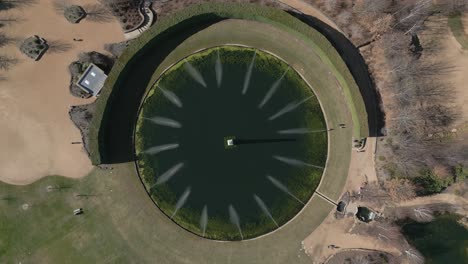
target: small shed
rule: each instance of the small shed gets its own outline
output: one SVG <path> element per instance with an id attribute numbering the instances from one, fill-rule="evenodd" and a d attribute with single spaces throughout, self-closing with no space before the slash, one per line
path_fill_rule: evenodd
<path id="1" fill-rule="evenodd" d="M 337 206 L 337 209 L 335 209 L 339 212 L 343 213 L 345 210 L 347 204 L 345 203 L 347 202 L 341 201 L 340 201 Z"/>
<path id="2" fill-rule="evenodd" d="M 357 218 L 362 221 L 367 223 L 373 221 L 376 215 L 373 211 L 366 207 L 358 207 L 358 211 L 356 214 Z"/>
<path id="3" fill-rule="evenodd" d="M 90 64 L 76 83 L 80 88 L 96 97 L 98 96 L 103 86 L 106 79 L 107 79 L 107 75 L 104 72 L 104 71 L 94 64 L 90 62 Z"/>

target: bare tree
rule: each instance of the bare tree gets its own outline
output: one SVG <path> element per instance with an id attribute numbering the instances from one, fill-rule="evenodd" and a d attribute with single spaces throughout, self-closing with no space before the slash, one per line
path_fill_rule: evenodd
<path id="1" fill-rule="evenodd" d="M 357 2 L 357 3 L 354 7 L 354 12 L 365 14 L 363 15 L 376 16 L 381 15 L 387 9 L 391 6 L 392 2 L 391 0 L 362 0 Z"/>
<path id="2" fill-rule="evenodd" d="M 0 70 L 10 70 L 12 66 L 18 63 L 18 59 L 11 57 L 3 55 L 0 55 Z"/>
<path id="3" fill-rule="evenodd" d="M 413 198 L 416 196 L 415 187 L 412 183 L 412 182 L 407 179 L 395 178 L 394 178 L 390 180 L 386 180 L 383 185 L 384 190 L 388 193 L 391 199 L 396 202 L 408 200 Z"/>
<path id="4" fill-rule="evenodd" d="M 87 4 L 89 5 L 84 5 L 83 7 L 87 14 L 87 19 L 90 21 L 101 23 L 111 22 L 114 18 L 111 12 L 104 6 L 100 4 Z"/>
<path id="5" fill-rule="evenodd" d="M 0 47 L 3 47 L 14 42 L 15 40 L 15 39 L 10 37 L 3 33 L 0 33 Z"/>

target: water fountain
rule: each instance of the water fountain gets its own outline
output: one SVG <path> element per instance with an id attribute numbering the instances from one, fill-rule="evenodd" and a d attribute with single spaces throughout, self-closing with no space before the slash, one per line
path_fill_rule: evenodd
<path id="1" fill-rule="evenodd" d="M 297 102 L 298 101 L 292 102 L 290 103 L 280 110 L 275 114 L 269 117 L 269 119 L 270 121 L 275 119 L 287 113 L 292 111 L 297 108 L 308 100 L 314 96 L 310 96 L 302 100 Z"/>
<path id="2" fill-rule="evenodd" d="M 258 108 L 261 108 L 268 102 L 279 87 L 283 79 L 287 72 L 288 72 L 289 68 L 288 67 L 284 73 L 283 73 L 281 77 L 274 82 L 269 90 L 261 102 L 258 106 Z"/>
<path id="3" fill-rule="evenodd" d="M 240 219 L 235 209 L 232 205 L 229 205 L 228 209 L 231 223 L 237 226 L 239 232 L 241 237 L 241 240 L 243 240 L 243 234 L 240 225 Z"/>
<path id="4" fill-rule="evenodd" d="M 184 66 L 186 70 L 193 79 L 204 87 L 206 88 L 207 87 L 206 82 L 205 82 L 203 77 L 199 71 L 195 68 L 186 60 L 185 61 Z"/>
<path id="5" fill-rule="evenodd" d="M 207 205 L 205 205 L 202 210 L 201 216 L 200 219 L 200 226 L 202 233 L 203 238 L 205 235 L 207 225 L 208 221 L 208 212 Z"/>
<path id="6" fill-rule="evenodd" d="M 176 94 L 171 91 L 165 89 L 159 86 L 158 86 L 164 96 L 172 103 L 176 106 L 180 108 L 184 107 L 181 101 L 177 96 Z"/>
<path id="7" fill-rule="evenodd" d="M 179 199 L 176 204 L 175 209 L 173 213 L 170 218 L 172 219 L 176 214 L 181 207 L 185 204 L 189 196 L 191 191 L 191 186 L 187 187 Z"/>
<path id="8" fill-rule="evenodd" d="M 277 227 L 278 227 L 278 225 L 276 221 L 275 221 L 268 208 L 261 198 L 254 194 L 253 196 L 256 202 L 263 212 L 265 214 L 272 220 Z"/>
<path id="9" fill-rule="evenodd" d="M 299 198 L 292 194 L 286 186 L 276 179 L 271 176 L 267 175 L 268 181 L 269 179 L 272 183 L 274 185 L 279 189 L 285 193 L 292 197 L 296 200 L 302 204 L 305 204 Z"/>
<path id="10" fill-rule="evenodd" d="M 178 143 L 174 143 L 172 144 L 168 144 L 157 146 L 152 147 L 145 150 L 143 153 L 151 155 L 153 155 L 161 152 L 164 151 L 175 149 L 179 147 L 179 145 Z"/>
<path id="11" fill-rule="evenodd" d="M 165 126 L 173 128 L 181 128 L 182 126 L 183 125 L 179 122 L 175 120 L 169 118 L 163 117 L 155 116 L 151 118 L 145 118 L 143 119 L 148 120 L 155 124 L 163 126 Z"/>
<path id="12" fill-rule="evenodd" d="M 315 165 L 296 159 L 280 156 L 274 156 L 272 157 L 280 161 L 289 165 L 301 167 L 306 166 L 312 167 L 320 169 L 323 169 L 323 167 Z"/>
<path id="13" fill-rule="evenodd" d="M 245 95 L 249 86 L 252 72 L 256 56 L 256 51 L 255 51 L 252 59 L 247 71 L 244 79 L 244 83 L 243 87 L 242 94 Z"/>
<path id="14" fill-rule="evenodd" d="M 180 170 L 184 167 L 184 163 L 180 162 L 181 163 L 178 163 L 169 169 L 157 178 L 156 182 L 152 187 L 152 188 L 155 186 L 166 182 L 172 177 Z"/>
<path id="15" fill-rule="evenodd" d="M 219 51 L 218 49 L 217 55 L 217 59 L 215 65 L 216 80 L 217 82 L 218 87 L 220 87 L 222 81 L 222 77 L 223 71 L 221 62 L 220 58 Z"/>

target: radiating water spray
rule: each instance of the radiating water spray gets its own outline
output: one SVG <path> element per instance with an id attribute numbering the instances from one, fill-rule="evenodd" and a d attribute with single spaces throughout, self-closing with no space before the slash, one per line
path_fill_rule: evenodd
<path id="1" fill-rule="evenodd" d="M 278 79 L 274 82 L 269 90 L 261 102 L 258 106 L 258 108 L 261 108 L 268 102 L 279 87 L 282 81 L 282 80 L 288 71 L 290 69 L 288 68 L 279 79 Z"/>
<path id="2" fill-rule="evenodd" d="M 167 144 L 158 146 L 151 147 L 143 151 L 143 153 L 147 154 L 152 155 L 162 152 L 162 151 L 171 150 L 179 147 L 179 144 L 175 143 L 171 144 Z"/>
<path id="3" fill-rule="evenodd" d="M 241 237 L 241 240 L 243 240 L 243 234 L 240 225 L 240 219 L 235 209 L 232 205 L 229 205 L 228 209 L 231 223 L 237 226 L 238 229 Z"/>
<path id="4" fill-rule="evenodd" d="M 158 85 L 159 88 L 164 96 L 172 103 L 176 106 L 180 108 L 182 108 L 183 105 L 181 101 L 177 96 L 176 94 L 171 91 L 167 90 L 163 88 Z"/>
<path id="5" fill-rule="evenodd" d="M 218 49 L 217 55 L 217 59 L 215 65 L 216 80 L 217 82 L 218 87 L 220 87 L 222 81 L 222 77 L 223 71 L 221 62 L 220 58 L 219 51 Z"/>
<path id="6" fill-rule="evenodd" d="M 181 207 L 185 204 L 189 196 L 191 191 L 191 186 L 187 187 L 177 202 L 176 205 L 175 209 L 173 213 L 170 218 L 172 219 L 176 214 Z"/>
<path id="7" fill-rule="evenodd" d="M 274 156 L 272 157 L 280 161 L 289 165 L 300 167 L 307 166 L 316 168 L 323 169 L 323 167 L 315 165 L 299 160 L 291 158 L 280 156 Z"/>
<path id="8" fill-rule="evenodd" d="M 205 205 L 202 210 L 201 216 L 200 219 L 200 226 L 202 233 L 203 238 L 205 235 L 207 225 L 208 221 L 208 212 L 207 205 Z"/>
<path id="9" fill-rule="evenodd" d="M 271 176 L 267 175 L 267 177 L 272 183 L 274 185 L 279 189 L 285 193 L 292 197 L 296 200 L 302 204 L 305 204 L 301 200 L 291 193 L 288 188 L 276 179 Z"/>
<path id="10" fill-rule="evenodd" d="M 311 130 L 307 128 L 294 128 L 292 129 L 280 130 L 276 133 L 281 134 L 300 134 L 317 133 L 324 132 L 328 131 L 326 129 L 316 130 Z"/>
<path id="11" fill-rule="evenodd" d="M 203 77 L 199 71 L 192 65 L 186 59 L 184 65 L 185 69 L 193 79 L 204 87 L 206 88 L 207 87 L 206 83 L 203 78 Z"/>
<path id="12" fill-rule="evenodd" d="M 156 183 L 150 188 L 152 188 L 157 185 L 167 182 L 171 178 L 179 171 L 184 167 L 184 163 L 180 162 L 181 163 L 178 163 L 169 169 L 157 178 Z"/>
<path id="13" fill-rule="evenodd" d="M 183 125 L 179 122 L 175 120 L 169 118 L 156 116 L 155 117 L 149 118 L 143 118 L 150 121 L 158 125 L 165 126 L 173 128 L 181 128 L 182 126 Z"/>
<path id="14" fill-rule="evenodd" d="M 252 59 L 247 71 L 244 79 L 244 83 L 243 87 L 242 94 L 246 94 L 247 90 L 249 86 L 252 72 L 256 56 L 256 51 L 255 51 Z"/>
<path id="15" fill-rule="evenodd" d="M 264 203 L 262 199 L 255 194 L 253 195 L 256 202 L 263 212 L 264 213 L 272 220 L 277 227 L 279 227 L 277 223 L 274 219 L 265 203 Z"/>
<path id="16" fill-rule="evenodd" d="M 269 117 L 269 119 L 270 121 L 275 119 L 287 113 L 292 111 L 297 108 L 308 100 L 314 96 L 311 96 L 298 102 L 297 101 L 293 102 L 290 103 L 280 110 L 275 114 Z"/>

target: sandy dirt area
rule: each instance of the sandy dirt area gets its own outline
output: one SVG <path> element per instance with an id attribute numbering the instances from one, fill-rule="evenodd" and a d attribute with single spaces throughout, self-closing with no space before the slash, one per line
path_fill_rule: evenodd
<path id="1" fill-rule="evenodd" d="M 92 168 L 91 164 L 80 144 L 70 144 L 74 141 L 81 141 L 80 133 L 69 119 L 68 112 L 70 106 L 90 102 L 70 96 L 68 88 L 70 77 L 67 67 L 71 62 L 77 58 L 78 53 L 86 51 L 103 51 L 103 45 L 107 43 L 118 42 L 124 39 L 122 31 L 117 21 L 105 23 L 90 22 L 85 19 L 78 24 L 72 24 L 66 21 L 63 15 L 56 14 L 51 0 L 39 0 L 35 5 L 1 12 L 3 16 L 16 17 L 22 21 L 4 27 L 3 31 L 9 36 L 22 40 L 34 34 L 44 38 L 49 42 L 56 41 L 72 45 L 71 49 L 64 52 L 52 53 L 48 52 L 37 62 L 32 60 L 21 54 L 14 44 L 0 49 L 0 53 L 18 58 L 19 62 L 10 70 L 2 74 L 7 79 L 0 84 L 0 180 L 12 184 L 28 184 L 46 175 L 61 175 L 69 177 L 81 177 L 86 175 Z M 76 4 L 98 3 L 94 0 L 75 0 Z M 82 38 L 83 42 L 74 42 L 73 38 Z"/>
<path id="2" fill-rule="evenodd" d="M 443 52 L 440 53 L 443 59 L 449 61 L 454 68 L 454 71 L 450 73 L 447 77 L 447 82 L 450 82 L 455 88 L 457 93 L 455 97 L 457 106 L 461 109 L 461 113 L 462 117 L 456 126 L 460 126 L 468 123 L 468 85 L 467 87 L 468 79 L 468 75 L 466 74 L 468 69 L 468 51 L 462 49 L 460 45 L 451 33 L 448 38 L 443 38 L 442 44 L 443 46 Z M 466 33 L 468 36 L 468 15 L 463 16 L 463 22 Z"/>
<path id="3" fill-rule="evenodd" d="M 374 237 L 367 237 L 349 233 L 353 226 L 355 220 L 351 217 L 343 219 L 338 222 L 331 213 L 327 218 L 309 237 L 304 240 L 304 244 L 303 246 L 305 251 L 311 258 L 314 263 L 323 263 L 330 256 L 344 249 L 369 249 L 387 252 L 393 255 L 397 256 L 401 254 L 397 248 L 390 247 Z M 334 245 L 340 248 L 339 249 L 329 248 L 328 245 Z"/>

